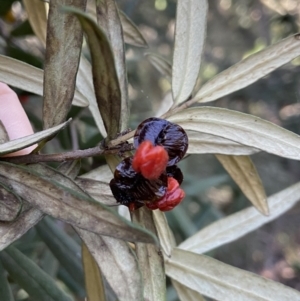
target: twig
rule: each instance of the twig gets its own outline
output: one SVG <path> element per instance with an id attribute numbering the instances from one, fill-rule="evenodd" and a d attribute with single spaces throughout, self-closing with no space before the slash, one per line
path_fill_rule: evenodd
<path id="1" fill-rule="evenodd" d="M 10 157 L 4 157 L 0 158 L 0 160 L 17 164 L 26 164 L 44 162 L 62 162 L 70 160 L 74 160 L 88 157 L 92 157 L 101 155 L 110 154 L 116 154 L 128 151 L 133 150 L 132 144 L 121 144 L 117 147 L 103 148 L 100 146 L 83 150 L 77 150 L 63 153 L 53 154 L 32 154 L 20 156 Z"/>

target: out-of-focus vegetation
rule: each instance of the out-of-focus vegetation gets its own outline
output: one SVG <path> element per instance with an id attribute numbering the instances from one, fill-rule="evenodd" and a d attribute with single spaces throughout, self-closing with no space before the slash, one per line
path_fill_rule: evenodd
<path id="1" fill-rule="evenodd" d="M 281 39 L 299 31 L 299 14 L 300 4 L 295 0 L 243 0 L 218 0 L 209 2 L 207 36 L 198 83 L 199 87 L 218 73 L 239 61 L 243 58 L 264 48 Z M 148 50 L 128 46 L 126 53 L 131 113 L 130 123 L 132 128 L 158 110 L 162 100 L 170 90 L 170 82 L 157 72 L 144 55 L 148 52 L 156 53 L 171 61 L 172 57 L 176 4 L 175 0 L 136 1 L 119 0 L 119 7 L 133 20 L 147 40 Z M 178 244 L 205 226 L 222 217 L 238 211 L 250 205 L 238 187 L 230 178 L 213 155 L 194 155 L 185 159 L 180 165 L 185 175 L 184 188 L 187 194 L 186 200 L 177 208 L 166 215 Z M 300 232 L 297 224 L 300 204 L 281 217 L 235 242 L 215 249 L 210 255 L 231 265 L 254 272 L 300 290 Z M 296 59 L 292 63 L 288 64 L 248 87 L 216 101 L 213 105 L 256 115 L 277 124 L 294 132 L 300 134 L 300 60 Z M 44 55 L 44 48 L 33 34 L 21 1 L 4 0 L 0 5 L 0 53 L 42 68 Z M 32 258 L 50 275 L 57 275 L 57 284 L 62 285 L 67 284 L 70 291 L 81 301 L 84 295 L 83 277 L 74 280 L 66 270 L 62 267 L 41 238 L 44 225 L 31 230 L 14 245 Z M 70 114 L 74 121 L 70 128 L 59 134 L 57 138 L 47 145 L 45 151 L 56 152 L 95 146 L 102 138 L 97 129 L 94 122 L 87 109 L 73 107 Z M 268 196 L 300 180 L 300 163 L 264 153 L 259 153 L 252 156 L 262 180 Z M 36 131 L 42 129 L 41 113 L 42 107 L 41 97 L 16 90 Z M 102 158 L 83 160 L 82 173 L 105 162 Z M 16 284 L 12 284 L 17 300 L 29 300 L 25 292 Z M 80 241 L 69 226 L 59 222 L 58 226 Z M 178 300 L 172 288 L 168 290 L 168 300 Z M 86 44 L 83 51 L 87 53 Z M 79 265 L 77 272 L 82 270 Z"/>

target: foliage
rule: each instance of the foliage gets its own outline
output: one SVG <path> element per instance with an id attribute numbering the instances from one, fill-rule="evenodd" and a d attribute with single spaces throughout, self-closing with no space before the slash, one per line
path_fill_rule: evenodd
<path id="1" fill-rule="evenodd" d="M 299 201 L 300 182 L 268 197 L 250 155 L 262 151 L 285 158 L 299 160 L 300 137 L 294 133 L 259 117 L 232 110 L 199 104 L 213 101 L 246 87 L 300 55 L 300 34 L 294 34 L 248 57 L 215 76 L 199 88 L 197 82 L 206 34 L 208 0 L 178 0 L 173 59 L 172 65 L 156 54 L 146 54 L 151 62 L 171 83 L 171 95 L 166 106 L 162 100 L 160 116 L 182 126 L 189 135 L 189 155 L 208 153 L 214 154 L 254 207 L 243 209 L 200 230 L 177 246 L 164 213 L 141 208 L 133 212 L 130 217 L 125 207 L 114 208 L 116 203 L 109 188 L 109 182 L 117 165 L 132 149 L 131 139 L 136 131 L 127 131 L 129 115 L 128 92 L 124 42 L 139 47 L 146 47 L 146 41 L 136 25 L 118 8 L 115 0 L 84 1 L 86 0 L 50 0 L 48 19 L 46 12 L 47 4 L 38 0 L 23 0 L 32 30 L 45 48 L 44 71 L 24 62 L 0 54 L 0 80 L 14 87 L 43 97 L 43 129 L 30 136 L 2 143 L 0 147 L 0 154 L 5 155 L 38 143 L 35 153 L 22 157 L 2 157 L 0 163 L 0 195 L 5 196 L 0 201 L 0 287 L 7 300 L 15 300 L 11 291 L 20 287 L 29 295 L 28 300 L 73 300 L 87 296 L 89 300 L 166 300 L 166 276 L 169 277 L 181 300 L 203 300 L 207 297 L 219 300 L 300 300 L 300 293 L 296 290 L 221 262 L 203 254 L 247 234 L 281 215 Z M 70 140 L 66 131 L 61 130 L 71 126 L 84 140 L 87 132 L 91 149 L 78 150 L 83 141 L 79 141 L 75 150 L 62 153 L 63 144 Z M 40 261 L 46 273 L 29 257 L 39 257 L 34 251 L 41 238 L 47 249 Z M 107 162 L 95 168 L 91 157 L 101 156 Z M 17 240 L 21 238 L 32 242 L 36 246 L 31 249 L 30 244 L 23 250 Z M 81 51 L 83 35 L 90 52 L 85 58 L 85 48 Z M 8 221 L 7 208 L 15 208 L 15 212 Z M 63 162 L 59 166 L 47 165 L 42 162 Z M 40 154 L 43 148 L 52 153 L 54 148 L 56 154 Z M 66 230 L 61 232 L 62 225 L 54 220 L 64 221 Z M 83 110 L 87 106 L 93 119 Z M 1 15 L 8 16 L 10 6 Z M 67 120 L 70 115 L 76 121 Z M 71 232 L 71 226 L 79 236 Z M 5 131 L 0 123 L 1 133 Z M 55 144 L 58 139 L 61 145 Z"/>

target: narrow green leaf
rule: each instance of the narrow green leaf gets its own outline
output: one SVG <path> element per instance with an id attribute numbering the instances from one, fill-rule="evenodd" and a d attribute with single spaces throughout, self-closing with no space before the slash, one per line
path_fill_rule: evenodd
<path id="1" fill-rule="evenodd" d="M 137 27 L 129 17 L 123 12 L 119 10 L 119 15 L 122 26 L 124 37 L 125 44 L 126 43 L 137 47 L 148 48 L 148 45 L 145 39 Z"/>
<path id="2" fill-rule="evenodd" d="M 116 294 L 119 301 L 130 301 L 134 300 L 139 301 L 144 301 L 142 293 L 143 291 L 141 276 L 136 258 L 133 252 L 126 242 L 109 237 L 100 236 L 77 228 L 76 230 L 85 243 L 91 253 L 95 259 L 106 279 Z M 161 300 L 159 299 L 148 299 L 151 300 Z"/>
<path id="3" fill-rule="evenodd" d="M 0 295 L 2 300 L 5 301 L 14 301 L 14 298 L 9 284 L 7 278 L 7 273 L 4 268 L 0 259 Z"/>
<path id="4" fill-rule="evenodd" d="M 180 299 L 180 301 L 205 301 L 204 297 L 198 292 L 189 288 L 176 281 L 172 279 L 172 283 L 177 292 Z"/>
<path id="5" fill-rule="evenodd" d="M 57 169 L 58 169 L 59 172 L 71 178 L 71 179 L 75 179 L 79 172 L 81 167 L 81 163 L 80 159 L 72 161 L 67 161 L 60 164 Z"/>
<path id="6" fill-rule="evenodd" d="M 188 99 L 192 92 L 196 82 L 200 68 L 201 57 L 206 35 L 206 19 L 208 7 L 207 0 L 178 0 L 177 3 L 174 52 L 173 55 L 172 78 L 172 91 L 175 104 L 178 104 Z"/>
<path id="7" fill-rule="evenodd" d="M 113 174 L 111 170 L 107 164 L 105 165 L 103 165 L 92 170 L 91 171 L 80 176 L 79 178 L 90 179 L 106 183 L 109 183 L 112 178 L 113 178 Z"/>
<path id="8" fill-rule="evenodd" d="M 145 53 L 146 58 L 147 58 L 154 67 L 164 76 L 170 81 L 171 81 L 172 77 L 172 64 L 162 57 L 156 54 L 152 53 Z"/>
<path id="9" fill-rule="evenodd" d="M 152 245 L 146 244 L 136 243 L 136 252 L 143 279 L 144 287 L 144 299 L 149 300 L 164 301 L 166 298 L 166 279 L 164 266 L 163 255 L 159 247 Z M 143 207 L 133 213 L 132 216 L 133 221 L 137 222 L 146 228 L 156 233 L 156 230 L 153 218 L 153 212 L 147 209 L 148 208 Z"/>
<path id="10" fill-rule="evenodd" d="M 18 216 L 21 211 L 23 202 L 22 201 L 17 194 L 15 194 L 13 190 L 12 190 L 4 184 L 0 183 L 0 221 L 10 221 L 14 220 Z"/>
<path id="11" fill-rule="evenodd" d="M 64 11 L 70 13 L 75 14 L 80 22 L 86 35 L 91 54 L 94 85 L 97 100 L 99 109 L 108 135 L 108 139 L 115 137 L 120 128 L 121 93 L 115 68 L 113 54 L 110 46 L 105 34 L 92 19 L 82 12 L 71 8 L 64 8 Z"/>
<path id="12" fill-rule="evenodd" d="M 179 124 L 186 130 L 198 131 L 228 139 L 238 143 L 258 149 L 280 156 L 291 159 L 300 160 L 300 137 L 297 135 L 272 123 L 255 116 L 242 113 L 221 108 L 211 107 L 198 107 L 185 110 L 170 117 L 169 120 Z"/>
<path id="13" fill-rule="evenodd" d="M 269 214 L 267 199 L 263 185 L 259 175 L 250 157 L 246 156 L 236 156 L 216 155 L 216 157 L 239 187 L 245 195 L 251 202 L 255 207 L 258 210 L 265 215 Z"/>
<path id="14" fill-rule="evenodd" d="M 75 91 L 76 76 L 79 64 L 83 35 L 81 27 L 77 19 L 74 15 L 67 14 L 63 14 L 60 9 L 62 5 L 72 5 L 77 8 L 84 10 L 86 5 L 86 0 L 52 0 L 50 3 L 47 28 L 47 36 L 44 73 L 44 90 L 43 113 L 43 125 L 44 129 L 57 125 L 64 121 L 70 109 Z"/>
<path id="15" fill-rule="evenodd" d="M 271 221 L 275 219 L 293 207 L 300 199 L 300 183 L 297 183 L 283 190 L 278 193 L 268 197 L 268 203 L 270 211 L 269 216 L 263 216 L 253 207 L 248 208 L 222 219 L 206 227 L 180 244 L 179 247 L 183 249 L 198 253 L 205 253 L 220 246 L 235 240 Z"/>
<path id="16" fill-rule="evenodd" d="M 241 61 L 216 76 L 204 85 L 201 88 L 194 97 L 195 101 L 204 102 L 208 102 L 212 101 L 248 86 L 270 73 L 274 70 L 287 63 L 300 55 L 300 34 L 296 34 L 285 39 L 257 53 L 256 53 Z"/>
<path id="17" fill-rule="evenodd" d="M 43 94 L 43 70 L 32 66 L 23 62 L 1 55 L 0 56 L 0 81 L 7 84 L 20 89 L 42 96 Z M 74 98 L 74 103 L 78 106 L 84 107 L 88 105 L 88 100 L 80 92 L 76 91 Z"/>
<path id="18" fill-rule="evenodd" d="M 35 226 L 38 234 L 48 247 L 54 256 L 73 278 L 82 286 L 84 285 L 84 281 L 83 268 L 81 263 L 80 252 L 80 245 L 76 242 L 52 221 L 48 218 L 45 218 Z"/>
<path id="19" fill-rule="evenodd" d="M 53 136 L 60 131 L 65 128 L 67 124 L 71 121 L 71 119 L 59 125 L 53 127 L 46 130 L 41 131 L 34 134 L 30 135 L 20 138 L 1 144 L 0 145 L 0 156 L 17 151 L 18 150 L 23 149 L 27 147 L 35 144 L 43 140 Z"/>
<path id="20" fill-rule="evenodd" d="M 47 19 L 46 4 L 44 1 L 38 0 L 23 0 L 23 3 L 25 7 L 29 22 L 34 32 L 39 39 L 45 48 L 46 43 L 47 27 Z"/>
<path id="21" fill-rule="evenodd" d="M 80 60 L 79 69 L 77 75 L 76 87 L 80 93 L 86 97 L 88 103 L 88 107 L 102 136 L 106 138 L 107 134 L 103 122 L 98 106 L 93 84 L 92 68 L 90 63 L 82 54 Z M 77 101 L 76 103 L 74 99 L 73 104 L 77 106 Z"/>
<path id="22" fill-rule="evenodd" d="M 175 239 L 173 234 L 168 224 L 165 214 L 159 210 L 155 210 L 154 212 L 153 210 L 153 216 L 160 243 L 165 256 L 170 256 L 172 250 L 176 245 Z"/>
<path id="23" fill-rule="evenodd" d="M 96 4 L 97 20 L 98 24 L 104 31 L 111 45 L 114 59 L 117 76 L 120 88 L 121 97 L 120 126 L 120 131 L 127 129 L 128 125 L 129 112 L 128 101 L 128 86 L 126 69 L 125 58 L 125 52 L 122 26 L 121 23 L 118 9 L 115 0 L 96 0 Z M 118 108 L 119 104 L 115 103 L 118 105 L 116 109 Z M 113 68 L 113 65 L 110 67 Z"/>
<path id="24" fill-rule="evenodd" d="M 9 137 L 5 127 L 4 126 L 1 120 L 0 121 L 0 144 L 2 144 L 9 141 Z"/>
<path id="25" fill-rule="evenodd" d="M 111 236 L 122 239 L 131 241 L 135 240 L 152 243 L 156 242 L 155 237 L 149 232 L 123 219 L 119 216 L 111 209 L 97 202 L 79 188 L 74 181 L 53 169 L 40 165 L 42 174 L 38 172 L 38 165 L 28 168 L 2 162 L 0 164 L 0 179 L 3 183 L 12 187 L 16 193 L 31 204 L 47 214 L 71 224 L 98 234 Z"/>
<path id="26" fill-rule="evenodd" d="M 64 293 L 61 289 L 59 289 L 54 280 L 47 274 L 42 270 L 31 260 L 15 248 L 14 247 L 10 247 L 0 253 L 0 258 L 4 267 L 8 272 L 11 277 L 28 293 L 33 300 L 39 301 L 43 300 L 48 301 L 70 301 L 73 299 Z"/>
<path id="27" fill-rule="evenodd" d="M 187 251 L 175 248 L 172 253 L 172 257 L 166 259 L 166 271 L 167 275 L 184 285 L 204 295 L 217 300 L 228 301 L 288 301 L 292 300 L 295 301 L 300 300 L 300 292 L 276 282 L 264 278 L 254 274 L 231 266 L 204 255 L 200 255 Z"/>
<path id="28" fill-rule="evenodd" d="M 213 154 L 234 155 L 238 156 L 245 155 L 250 155 L 259 152 L 259 150 L 253 147 L 249 147 L 230 140 L 213 135 L 207 134 L 201 132 L 191 131 L 187 131 L 188 136 L 189 140 L 189 145 L 187 153 L 192 154 Z"/>
<path id="29" fill-rule="evenodd" d="M 77 184 L 92 197 L 97 201 L 103 204 L 108 205 L 115 206 L 116 204 L 116 200 L 113 196 L 110 187 L 108 183 L 102 182 L 96 180 L 80 178 L 77 178 L 76 181 Z"/>
<path id="30" fill-rule="evenodd" d="M 37 223 L 41 220 L 44 214 L 39 210 L 37 209 L 31 208 L 21 213 L 15 221 L 9 223 L 5 222 L 0 222 L 0 251 L 4 249 L 13 242 L 22 236 Z"/>
<path id="31" fill-rule="evenodd" d="M 106 299 L 105 290 L 101 273 L 97 264 L 95 260 L 91 254 L 89 250 L 83 242 L 82 247 L 82 258 L 85 274 L 85 284 L 87 293 L 87 297 L 89 301 L 105 301 Z"/>

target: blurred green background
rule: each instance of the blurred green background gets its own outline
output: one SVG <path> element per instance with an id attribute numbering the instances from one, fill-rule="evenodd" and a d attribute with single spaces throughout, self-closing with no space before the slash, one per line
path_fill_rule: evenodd
<path id="1" fill-rule="evenodd" d="M 299 20 L 300 5 L 298 0 L 217 0 L 209 2 L 207 37 L 197 86 L 199 87 L 214 76 L 247 56 L 299 31 Z M 170 90 L 170 83 L 150 63 L 144 54 L 148 52 L 158 54 L 171 62 L 175 22 L 176 0 L 157 0 L 153 1 L 131 0 L 119 0 L 119 6 L 136 24 L 149 44 L 149 49 L 126 46 L 126 52 L 131 112 L 130 127 L 134 128 L 143 120 L 154 115 L 160 107 L 163 99 Z M 186 177 L 183 185 L 187 195 L 185 201 L 173 211 L 166 213 L 178 243 L 216 220 L 250 206 L 250 204 L 213 155 L 193 155 L 179 163 Z M 300 204 L 275 221 L 230 244 L 221 247 L 208 254 L 222 261 L 237 267 L 251 271 L 300 290 L 300 232 L 298 224 Z M 250 86 L 207 105 L 223 107 L 259 116 L 299 134 L 300 130 L 300 59 L 296 59 Z M 44 49 L 32 32 L 21 1 L 0 0 L 0 53 L 24 61 L 42 69 L 43 63 Z M 14 244 L 23 252 L 31 257 L 79 300 L 83 300 L 84 292 L 82 280 L 74 280 L 48 248 L 35 228 Z M 45 148 L 45 152 L 57 152 L 94 146 L 102 139 L 87 109 L 73 107 L 70 114 L 74 122 Z M 252 156 L 269 196 L 300 180 L 300 163 L 264 153 L 259 153 Z M 40 97 L 18 90 L 17 91 L 36 131 L 41 130 L 41 111 L 42 101 Z M 104 163 L 104 158 L 84 159 L 81 174 Z M 24 292 L 11 280 L 17 300 L 30 300 Z M 70 227 L 60 222 L 56 222 L 56 226 L 79 242 L 76 236 Z M 168 289 L 168 300 L 178 300 L 173 289 Z M 84 45 L 83 51 L 89 57 L 88 51 Z"/>

